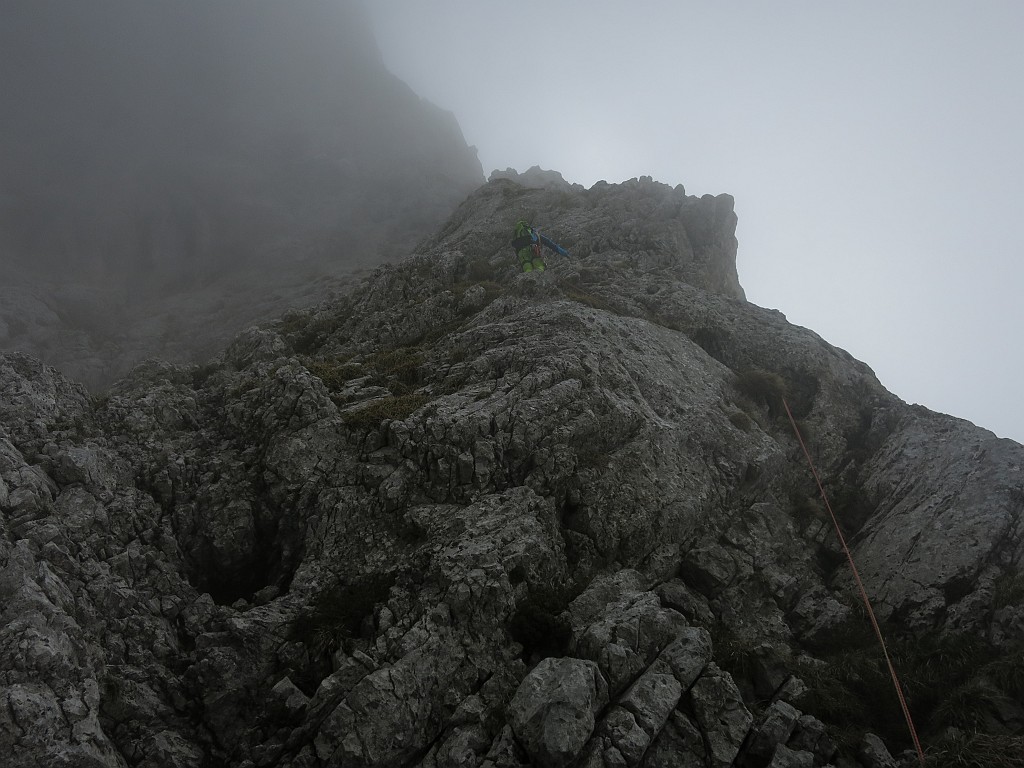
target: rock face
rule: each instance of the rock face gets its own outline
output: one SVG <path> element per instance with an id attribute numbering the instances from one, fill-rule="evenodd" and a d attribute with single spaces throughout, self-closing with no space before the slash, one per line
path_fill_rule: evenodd
<path id="1" fill-rule="evenodd" d="M 903 754 L 910 743 L 868 626 L 781 402 L 784 397 L 799 423 L 874 602 L 925 743 L 937 755 L 954 748 L 986 758 L 1019 754 L 1024 711 L 1019 702 L 1024 595 L 1020 573 L 1024 448 L 951 417 L 906 405 L 883 389 L 867 366 L 780 315 L 745 302 L 736 274 L 733 205 L 729 196 L 696 198 L 647 179 L 583 189 L 497 178 L 470 196 L 441 229 L 401 264 L 379 268 L 348 295 L 240 334 L 220 358 L 190 367 L 147 361 L 98 399 L 45 365 L 20 354 L 0 356 L 0 742 L 11 766 L 571 766 L 825 766 Z M 527 217 L 572 253 L 541 273 L 519 274 L 509 242 L 511 222 Z"/>
<path id="2" fill-rule="evenodd" d="M 423 233 L 434 229 L 484 177 L 474 148 L 467 146 L 454 116 L 421 99 L 384 68 L 369 25 L 355 0 L 306 0 L 285 5 L 273 0 L 220 0 L 216 2 L 15 0 L 5 4 L 0 36 L 0 260 L 5 276 L 0 291 L 0 349 L 36 353 L 89 385 L 105 385 L 153 353 L 183 361 L 206 358 L 246 326 L 327 297 L 354 270 L 406 254 Z"/>
<path id="3" fill-rule="evenodd" d="M 541 661 L 523 680 L 509 704 L 508 715 L 511 727 L 519 743 L 532 760 L 540 764 L 561 766 L 569 763 L 577 757 L 592 735 L 596 717 L 607 703 L 607 684 L 595 662 L 571 658 L 547 658 Z"/>

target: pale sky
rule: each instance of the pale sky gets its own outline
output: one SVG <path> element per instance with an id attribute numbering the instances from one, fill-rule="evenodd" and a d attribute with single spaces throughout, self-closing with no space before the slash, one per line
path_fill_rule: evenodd
<path id="1" fill-rule="evenodd" d="M 871 366 L 885 386 L 903 400 L 973 421 L 1001 436 L 1024 442 L 1024 410 L 1018 398 L 1024 374 L 1020 344 L 1024 320 L 1024 216 L 1024 3 L 1019 0 L 904 0 L 727 2 L 576 0 L 430 0 L 367 0 L 386 65 L 423 97 L 456 114 L 468 142 L 476 146 L 485 171 L 541 165 L 588 187 L 601 178 L 614 183 L 644 174 L 697 195 L 727 192 L 736 197 L 739 277 L 750 302 L 780 311 Z"/>

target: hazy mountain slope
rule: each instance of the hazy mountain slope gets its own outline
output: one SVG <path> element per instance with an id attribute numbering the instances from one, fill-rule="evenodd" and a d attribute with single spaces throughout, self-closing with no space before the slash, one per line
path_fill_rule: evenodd
<path id="1" fill-rule="evenodd" d="M 0 259 L 6 278 L 0 290 L 0 348 L 31 352 L 92 383 L 106 383 L 149 354 L 188 360 L 188 352 L 204 354 L 256 319 L 273 317 L 288 306 L 310 301 L 304 294 L 318 276 L 333 280 L 406 251 L 484 179 L 474 148 L 468 147 L 453 116 L 422 100 L 385 69 L 358 3 L 346 0 L 175 2 L 15 0 L 4 4 L 0 26 Z"/>
<path id="2" fill-rule="evenodd" d="M 1020 705 L 1022 447 L 961 421 L 908 406 L 882 388 L 868 367 L 780 314 L 745 303 L 735 270 L 735 217 L 730 196 L 695 198 L 652 181 L 530 189 L 499 179 L 478 190 L 408 260 L 381 268 L 346 296 L 239 335 L 222 357 L 202 367 L 147 363 L 97 401 L 52 370 L 22 355 L 0 357 L 0 596 L 3 606 L 0 741 L 20 765 L 273 766 L 848 766 L 860 746 L 868 768 L 891 765 L 876 731 L 896 753 L 910 744 L 797 443 L 781 408 L 782 393 L 796 414 L 876 601 L 926 744 L 936 756 L 961 747 L 984 764 L 1001 765 L 1020 752 L 1024 708 Z M 518 274 L 508 242 L 511 221 L 526 215 L 573 253 L 541 274 Z"/>

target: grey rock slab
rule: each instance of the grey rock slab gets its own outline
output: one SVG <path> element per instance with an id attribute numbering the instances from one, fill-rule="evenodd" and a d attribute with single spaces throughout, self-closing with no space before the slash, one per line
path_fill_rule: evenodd
<path id="1" fill-rule="evenodd" d="M 565 766 L 578 756 L 594 731 L 596 714 L 607 704 L 607 686 L 596 664 L 592 661 L 572 658 L 548 658 L 540 662 L 524 679 L 509 704 L 508 719 L 516 738 L 530 758 L 544 765 Z"/>
<path id="2" fill-rule="evenodd" d="M 618 704 L 632 714 L 638 724 L 650 738 L 655 737 L 664 725 L 672 711 L 678 703 L 684 690 L 682 684 L 671 674 L 659 673 L 649 669 L 633 684 L 619 700 Z"/>
<path id="3" fill-rule="evenodd" d="M 818 764 L 824 764 L 830 762 L 835 755 L 837 749 L 835 741 L 829 736 L 826 725 L 816 718 L 810 715 L 805 714 L 800 716 L 787 746 L 798 751 L 809 751 L 813 753 Z"/>
<path id="4" fill-rule="evenodd" d="M 685 619 L 675 611 L 663 608 L 657 596 L 651 592 L 642 592 L 625 597 L 609 607 L 604 617 L 583 630 L 575 642 L 576 651 L 579 655 L 596 661 L 608 681 L 612 695 L 616 695 L 639 676 L 687 627 Z"/>
<path id="5" fill-rule="evenodd" d="M 713 652 L 711 638 L 707 630 L 700 627 L 687 627 L 680 629 L 675 639 L 664 649 L 650 668 L 650 672 L 664 672 L 672 675 L 678 682 L 682 691 L 687 691 L 702 673 L 711 661 Z"/>
<path id="6" fill-rule="evenodd" d="M 711 663 L 690 689 L 689 698 L 695 714 L 695 718 L 707 745 L 710 768 L 728 768 L 736 758 L 753 722 L 753 717 L 747 709 L 731 676 Z"/>
<path id="7" fill-rule="evenodd" d="M 776 751 L 776 746 L 788 744 L 791 736 L 796 726 L 801 714 L 796 708 L 782 701 L 775 701 L 769 706 L 756 727 L 751 730 L 745 748 L 745 753 L 759 761 L 768 760 Z"/>
<path id="8" fill-rule="evenodd" d="M 983 567 L 993 560 L 1004 567 L 1018 561 L 1021 549 L 1021 508 L 1024 490 L 1024 447 L 958 419 L 917 409 L 895 418 L 894 429 L 862 471 L 865 491 L 875 500 L 876 510 L 858 540 L 854 553 L 862 577 L 882 618 L 902 610 L 914 625 L 925 626 L 948 614 L 956 617 L 966 631 L 986 618 L 982 604 L 970 615 L 957 615 L 956 605 L 976 589 Z"/>
<path id="9" fill-rule="evenodd" d="M 882 740 L 875 734 L 869 732 L 864 735 L 857 749 L 857 759 L 864 768 L 897 768 L 897 763 Z"/>
<path id="10" fill-rule="evenodd" d="M 672 713 L 666 724 L 645 753 L 643 765 L 647 768 L 707 768 L 706 752 L 704 739 L 698 727 L 683 713 L 677 710 Z"/>
<path id="11" fill-rule="evenodd" d="M 775 750 L 768 768 L 814 768 L 815 764 L 815 757 L 811 752 L 805 751 L 796 751 L 787 747 L 783 744 L 779 744 Z"/>
<path id="12" fill-rule="evenodd" d="M 615 705 L 600 723 L 600 731 L 610 744 L 605 750 L 605 763 L 620 761 L 628 766 L 635 766 L 640 763 L 651 741 L 651 736 L 637 721 L 636 717 L 629 710 Z M 608 759 L 611 754 L 614 758 Z"/>

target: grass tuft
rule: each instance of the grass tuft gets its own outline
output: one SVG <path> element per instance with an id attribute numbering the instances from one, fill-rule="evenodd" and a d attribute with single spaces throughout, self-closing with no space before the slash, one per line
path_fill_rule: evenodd
<path id="1" fill-rule="evenodd" d="M 374 375 L 374 384 L 387 387 L 396 395 L 407 395 L 420 384 L 420 367 L 425 359 L 422 351 L 417 347 L 400 347 L 396 349 L 380 352 L 364 361 L 363 366 Z"/>
<path id="2" fill-rule="evenodd" d="M 357 364 L 338 359 L 339 360 L 322 360 L 309 362 L 306 367 L 311 373 L 319 378 L 330 392 L 340 391 L 350 381 L 364 375 L 362 368 Z"/>
<path id="3" fill-rule="evenodd" d="M 342 420 L 348 426 L 354 429 L 372 429 L 378 426 L 385 420 L 402 421 L 431 400 L 428 396 L 419 394 L 406 394 L 377 399 L 365 406 L 347 411 L 342 414 Z"/>
<path id="4" fill-rule="evenodd" d="M 953 733 L 928 750 L 926 757 L 926 768 L 1024 768 L 1024 737 L 963 732 Z"/>

